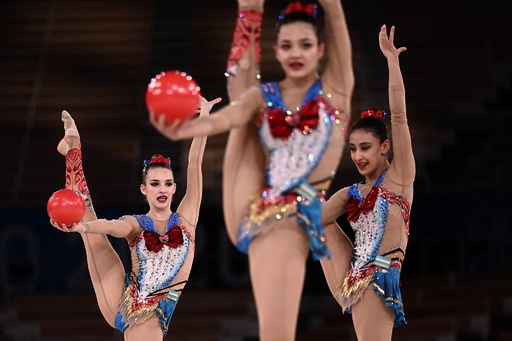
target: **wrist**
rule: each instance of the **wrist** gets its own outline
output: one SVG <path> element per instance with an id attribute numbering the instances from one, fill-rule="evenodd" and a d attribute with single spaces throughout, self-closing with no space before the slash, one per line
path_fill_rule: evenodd
<path id="1" fill-rule="evenodd" d="M 83 233 L 87 233 L 89 229 L 89 225 L 88 227 L 87 223 L 83 222 L 77 225 L 77 232 Z"/>

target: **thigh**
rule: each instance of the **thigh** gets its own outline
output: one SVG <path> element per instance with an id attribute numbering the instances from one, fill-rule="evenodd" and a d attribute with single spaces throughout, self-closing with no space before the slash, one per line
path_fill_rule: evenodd
<path id="1" fill-rule="evenodd" d="M 391 340 L 394 321 L 393 307 L 387 307 L 384 301 L 374 290 L 373 285 L 370 284 L 361 297 L 352 307 L 352 317 L 358 341 L 382 341 Z"/>
<path id="2" fill-rule="evenodd" d="M 224 156 L 223 167 L 223 209 L 227 232 L 230 239 L 235 246 L 236 244 L 239 225 L 247 209 L 251 202 L 253 196 L 258 195 L 265 182 L 265 166 L 266 160 L 265 153 L 260 143 L 257 130 L 254 125 L 248 125 L 230 131 Z"/>
<path id="3" fill-rule="evenodd" d="M 249 246 L 249 259 L 251 278 L 258 314 L 261 340 L 294 340 L 299 309 L 305 274 L 306 261 L 309 252 L 307 235 L 303 229 L 297 224 L 295 219 L 290 219 L 288 224 L 281 223 L 269 231 L 258 236 Z"/>
<path id="4" fill-rule="evenodd" d="M 154 314 L 153 316 L 146 321 L 142 323 L 131 326 L 125 330 L 124 335 L 124 341 L 138 341 L 142 340 L 147 341 L 163 341 L 163 334 L 158 317 Z"/>

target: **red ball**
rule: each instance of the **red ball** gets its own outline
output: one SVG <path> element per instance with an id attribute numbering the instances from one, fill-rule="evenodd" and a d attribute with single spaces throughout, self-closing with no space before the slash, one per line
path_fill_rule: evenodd
<path id="1" fill-rule="evenodd" d="M 164 123 L 169 124 L 178 119 L 182 122 L 194 116 L 199 106 L 200 100 L 200 88 L 190 75 L 184 72 L 176 71 L 164 71 L 154 77 L 148 85 L 146 93 L 146 105 L 150 115 L 156 119 L 163 114 L 166 118 Z"/>
<path id="2" fill-rule="evenodd" d="M 70 189 L 62 189 L 53 193 L 49 199 L 47 205 L 47 212 L 51 219 L 61 225 L 65 224 L 68 228 L 75 223 L 79 223 L 82 219 L 85 213 L 86 207 L 84 200 L 80 194 Z"/>

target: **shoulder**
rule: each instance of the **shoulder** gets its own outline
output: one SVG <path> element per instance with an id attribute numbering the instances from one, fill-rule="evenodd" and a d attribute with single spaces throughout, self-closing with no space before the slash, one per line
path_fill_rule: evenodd
<path id="1" fill-rule="evenodd" d="M 323 77 L 321 77 L 322 85 L 322 90 L 327 98 L 328 98 L 332 105 L 340 109 L 345 114 L 349 115 L 351 108 L 351 98 L 352 94 L 348 92 L 344 91 L 338 87 L 332 86 L 331 87 L 330 82 L 326 81 Z"/>
<path id="2" fill-rule="evenodd" d="M 153 221 L 147 216 L 143 214 L 139 215 L 125 215 L 118 219 L 122 220 L 127 223 L 135 230 L 141 229 L 139 228 L 147 229 L 148 226 L 153 225 Z"/>
<path id="3" fill-rule="evenodd" d="M 328 199 L 330 200 L 334 198 L 334 200 L 341 198 L 347 197 L 348 196 L 348 192 L 350 188 L 351 187 L 355 185 L 344 187 L 340 189 L 333 193 L 331 197 Z"/>
<path id="4" fill-rule="evenodd" d="M 263 94 L 259 86 L 253 86 L 248 88 L 245 92 L 241 94 L 238 100 L 231 103 L 236 106 L 242 107 L 245 111 L 255 112 L 265 104 L 265 99 Z"/>
<path id="5" fill-rule="evenodd" d="M 191 224 L 189 221 L 184 218 L 181 214 L 177 213 L 178 215 L 178 221 L 177 226 L 179 226 L 183 232 L 184 235 L 188 237 L 188 239 L 192 241 L 192 242 L 196 242 L 195 241 L 194 235 L 195 236 L 196 225 Z"/>
<path id="6" fill-rule="evenodd" d="M 119 218 L 119 219 L 127 223 L 132 224 L 138 224 L 139 219 L 144 219 L 144 216 L 146 220 L 147 219 L 151 219 L 144 215 L 124 215 Z"/>
<path id="7" fill-rule="evenodd" d="M 178 212 L 174 213 L 178 216 L 176 225 L 178 225 L 183 228 L 185 228 L 191 230 L 195 230 L 196 226 L 187 220 L 181 213 Z"/>

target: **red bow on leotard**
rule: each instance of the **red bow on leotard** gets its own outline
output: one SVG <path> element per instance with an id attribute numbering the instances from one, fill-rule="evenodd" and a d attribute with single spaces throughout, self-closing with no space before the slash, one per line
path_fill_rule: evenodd
<path id="1" fill-rule="evenodd" d="M 159 252 L 162 248 L 164 244 L 172 248 L 176 248 L 183 244 L 183 234 L 181 228 L 178 226 L 173 226 L 166 234 L 160 235 L 152 231 L 145 230 L 143 234 L 145 240 L 146 246 L 148 250 L 154 252 Z"/>
<path id="2" fill-rule="evenodd" d="M 349 197 L 347 205 L 348 216 L 348 220 L 353 222 L 357 221 L 361 213 L 366 214 L 374 208 L 376 201 L 379 192 L 378 187 L 373 187 L 364 200 L 360 201 L 353 197 Z"/>
<path id="3" fill-rule="evenodd" d="M 286 141 L 295 127 L 300 130 L 305 134 L 311 133 L 313 129 L 317 127 L 319 118 L 318 113 L 319 106 L 315 100 L 311 100 L 304 105 L 299 111 L 298 113 L 292 113 L 291 115 L 287 115 L 282 109 L 276 108 L 271 110 L 268 116 L 271 134 L 275 137 Z"/>

